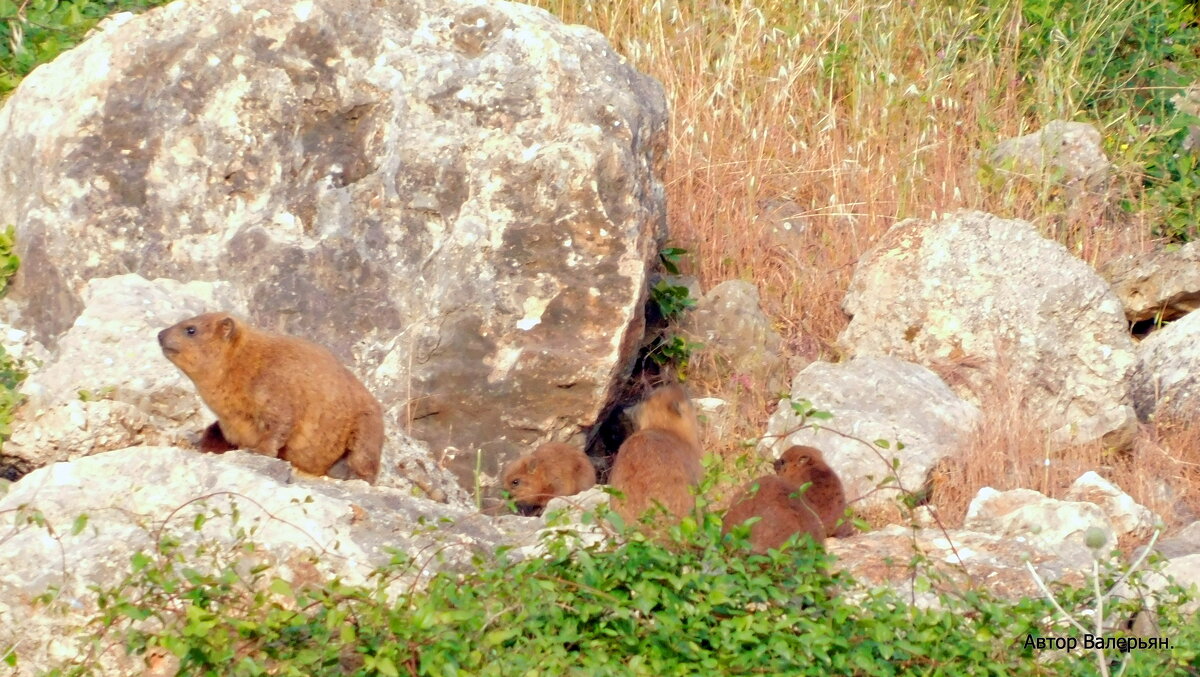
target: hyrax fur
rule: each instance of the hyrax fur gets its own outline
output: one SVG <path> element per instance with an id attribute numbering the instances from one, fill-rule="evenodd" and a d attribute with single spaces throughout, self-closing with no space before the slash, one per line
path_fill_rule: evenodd
<path id="1" fill-rule="evenodd" d="M 825 528 L 825 535 L 832 537 L 847 537 L 853 534 L 853 527 L 844 519 L 847 505 L 843 485 L 837 473 L 826 463 L 820 450 L 812 446 L 795 445 L 786 450 L 774 463 L 776 474 L 799 487 L 810 484 L 803 494 L 804 501 L 814 509 Z"/>
<path id="2" fill-rule="evenodd" d="M 610 484 L 624 496 L 613 498 L 613 509 L 628 523 L 633 523 L 658 502 L 679 520 L 695 509 L 695 498 L 690 488 L 699 483 L 703 474 L 701 459 L 703 453 L 699 438 L 699 424 L 693 407 L 682 387 L 677 384 L 657 388 L 637 408 L 633 417 L 636 429 L 619 447 L 610 476 Z"/>
<path id="3" fill-rule="evenodd" d="M 521 515 L 539 515 L 551 498 L 576 494 L 591 488 L 596 484 L 596 470 L 582 450 L 570 445 L 556 442 L 550 442 L 541 445 L 530 454 L 516 460 L 506 467 L 502 476 L 502 488 L 509 492 Z"/>
<path id="4" fill-rule="evenodd" d="M 753 552 L 764 553 L 770 549 L 777 549 L 794 534 L 809 534 L 816 543 L 824 542 L 826 530 L 817 513 L 804 499 L 797 484 L 775 475 L 767 475 L 747 483 L 724 516 L 722 532 L 727 533 L 734 527 L 754 517 L 761 518 L 750 526 L 749 539 Z"/>
<path id="5" fill-rule="evenodd" d="M 286 460 L 303 472 L 319 475 L 331 473 L 374 483 L 378 475 L 384 432 L 381 406 L 360 381 L 326 349 L 303 339 L 257 330 L 226 313 L 208 313 L 183 321 L 158 333 L 158 339 L 165 356 L 193 381 L 203 401 L 216 413 L 218 421 L 204 432 L 200 447 L 218 453 L 235 447 Z"/>

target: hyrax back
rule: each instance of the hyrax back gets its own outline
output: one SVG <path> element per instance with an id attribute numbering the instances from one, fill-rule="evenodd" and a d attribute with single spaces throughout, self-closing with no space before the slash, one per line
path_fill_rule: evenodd
<path id="1" fill-rule="evenodd" d="M 723 522 L 722 533 L 727 533 L 734 527 L 754 517 L 761 518 L 750 527 L 749 539 L 753 552 L 764 553 L 770 549 L 777 549 L 794 534 L 809 534 L 815 542 L 822 543 L 825 537 L 825 528 L 815 510 L 803 499 L 798 490 L 798 485 L 774 475 L 759 477 L 745 486 L 726 513 Z"/>
<path id="2" fill-rule="evenodd" d="M 610 476 L 611 485 L 623 494 L 623 499 L 614 497 L 613 508 L 627 523 L 632 523 L 656 503 L 660 503 L 679 520 L 694 509 L 695 499 L 690 489 L 700 482 L 703 472 L 700 460 L 703 453 L 699 440 L 699 426 L 694 409 L 681 386 L 670 385 L 655 389 L 639 407 L 634 415 L 637 430 L 623 442 L 617 452 Z"/>
<path id="3" fill-rule="evenodd" d="M 203 444 L 214 452 L 221 450 L 221 443 L 289 461 L 298 469 L 313 474 L 325 474 L 343 457 L 352 475 L 373 483 L 377 477 L 383 440 L 382 410 L 376 398 L 326 349 L 303 339 L 257 330 L 226 313 L 207 313 L 179 323 L 160 332 L 158 338 L 164 354 L 194 382 L 202 399 L 216 414 L 219 421 L 205 432 Z"/>
<path id="4" fill-rule="evenodd" d="M 582 450 L 567 444 L 551 442 L 540 445 L 533 453 L 516 460 L 507 466 L 502 476 L 502 488 L 510 493 L 521 515 L 539 515 L 551 498 L 576 494 L 591 488 L 596 484 L 596 470 Z"/>
<path id="5" fill-rule="evenodd" d="M 853 528 L 844 519 L 847 504 L 842 483 L 836 472 L 826 463 L 820 450 L 812 446 L 795 445 L 786 450 L 774 463 L 777 475 L 799 486 L 811 483 L 804 493 L 804 499 L 816 512 L 825 528 L 826 536 L 845 537 L 853 534 Z"/>

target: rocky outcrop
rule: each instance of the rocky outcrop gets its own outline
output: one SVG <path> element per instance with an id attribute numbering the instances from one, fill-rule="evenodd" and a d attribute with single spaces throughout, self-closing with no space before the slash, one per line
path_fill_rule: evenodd
<path id="1" fill-rule="evenodd" d="M 4 453 L 38 466 L 55 461 L 137 445 L 185 443 L 189 432 L 196 433 L 212 422 L 190 381 L 164 358 L 155 338 L 158 330 L 215 306 L 238 310 L 242 304 L 228 284 L 196 282 L 185 284 L 171 280 L 148 281 L 136 274 L 89 280 L 82 293 L 84 308 L 40 370 L 32 374 L 20 388 L 27 398 L 17 414 L 11 439 L 4 443 Z"/>
<path id="2" fill-rule="evenodd" d="M 641 335 L 647 271 L 665 234 L 662 174 L 667 142 L 665 99 L 660 85 L 633 70 L 592 29 L 564 25 L 542 10 L 514 3 L 436 0 L 383 4 L 365 0 L 316 0 L 287 4 L 252 0 L 235 5 L 214 1 L 182 2 L 106 23 L 86 42 L 29 75 L 0 111 L 0 223 L 13 223 L 22 264 L 11 293 L 24 328 L 52 348 L 83 310 L 86 281 L 123 274 L 230 283 L 255 326 L 307 336 L 351 364 L 386 406 L 405 405 L 404 423 L 468 486 L 535 441 L 568 438 L 595 421 L 630 363 Z"/>
<path id="3" fill-rule="evenodd" d="M 1010 537 L 1018 547 L 1032 547 L 1053 550 L 1074 567 L 1082 568 L 1116 546 L 1117 530 L 1105 509 L 1088 502 L 1051 499 L 1031 489 L 1017 489 L 1001 492 L 985 486 L 970 503 L 963 525 L 964 529 Z M 1101 542 L 1088 545 L 1089 530 L 1098 530 Z"/>
<path id="4" fill-rule="evenodd" d="M 979 409 L 956 396 L 936 374 L 922 366 L 887 357 L 862 357 L 838 364 L 815 362 L 799 373 L 792 382 L 790 400 L 782 400 L 768 422 L 762 445 L 775 458 L 794 443 L 819 447 L 828 463 L 841 475 L 849 501 L 861 500 L 861 507 L 892 500 L 900 488 L 913 492 L 920 491 L 930 470 L 943 458 L 953 457 L 980 417 Z M 805 419 L 793 404 L 808 400 L 815 409 L 833 414 L 831 420 Z M 900 484 L 884 482 L 896 473 Z"/>
<path id="5" fill-rule="evenodd" d="M 1200 242 L 1190 242 L 1173 251 L 1159 250 L 1144 254 L 1127 255 L 1113 260 L 1104 265 L 1099 272 L 1111 285 L 1124 307 L 1126 317 L 1131 323 L 1149 320 L 1172 321 L 1200 307 Z"/>
<path id="6" fill-rule="evenodd" d="M 28 400 L 17 412 L 11 438 L 5 442 L 3 465 L 14 465 L 22 469 L 136 445 L 177 445 L 194 447 L 201 431 L 215 419 L 199 397 L 192 382 L 164 357 L 155 337 L 159 330 L 213 306 L 238 308 L 242 305 L 226 284 L 188 283 L 162 279 L 149 281 L 135 274 L 89 281 L 84 293 L 86 306 L 73 327 L 64 334 L 43 368 L 31 375 L 21 387 Z M 378 484 L 442 501 L 467 506 L 469 499 L 450 474 L 433 461 L 426 446 L 407 437 L 401 424 L 404 405 L 393 405 L 385 410 L 386 435 Z"/>
<path id="7" fill-rule="evenodd" d="M 464 509 L 411 496 L 404 491 L 324 478 L 300 478 L 286 462 L 244 452 L 213 456 L 167 447 L 136 447 L 41 467 L 18 481 L 0 501 L 0 603 L 0 647 L 19 646 L 22 667 L 44 664 L 49 658 L 68 659 L 87 644 L 88 633 L 78 625 L 97 610 L 95 588 L 112 588 L 128 576 L 131 559 L 136 553 L 153 554 L 158 537 L 174 541 L 190 567 L 207 575 L 226 565 L 267 568 L 286 581 L 319 585 L 336 577 L 350 584 L 363 584 L 371 570 L 390 561 L 392 547 L 411 554 L 417 561 L 409 576 L 396 579 L 397 590 L 439 570 L 470 567 L 474 555 L 493 553 L 498 544 L 531 538 L 532 524 L 513 520 L 495 520 Z M 56 588 L 51 613 L 32 600 L 50 586 Z M 103 674 L 141 674 L 112 665 Z M 192 553 L 203 542 L 204 555 Z M 252 551 L 241 546 L 256 543 Z"/>
<path id="8" fill-rule="evenodd" d="M 1011 537 L 965 530 L 917 529 L 899 525 L 890 525 L 881 529 L 847 539 L 826 539 L 826 549 L 837 558 L 836 567 L 848 572 L 860 583 L 866 585 L 885 585 L 899 591 L 919 607 L 937 607 L 938 595 L 945 593 L 958 594 L 966 587 L 984 587 L 991 593 L 1006 599 L 1038 597 L 1042 594 L 1025 566 L 1027 560 L 1043 579 L 1069 585 L 1082 585 L 1085 581 L 1082 571 L 1062 557 L 1057 547 L 1030 543 L 1015 544 Z M 922 564 L 914 569 L 911 565 L 915 557 L 921 557 Z"/>
<path id="9" fill-rule="evenodd" d="M 1081 122 L 1052 121 L 1036 132 L 1003 141 L 996 146 L 988 157 L 989 164 L 996 170 L 1005 174 L 1033 180 L 1039 183 L 1048 182 L 1063 185 L 1072 193 L 1093 192 L 1104 192 L 1111 170 L 1111 164 L 1103 152 L 1101 134 L 1094 126 Z"/>
<path id="10" fill-rule="evenodd" d="M 1118 299 L 1086 263 L 1070 255 L 1064 247 L 1039 235 L 1030 224 L 978 212 L 960 212 L 935 221 L 912 219 L 893 225 L 877 247 L 860 259 L 842 308 L 853 318 L 838 340 L 852 355 L 889 355 L 931 366 L 963 365 L 963 382 L 953 384 L 957 393 L 978 403 L 1001 379 L 1024 396 L 1026 405 L 1060 441 L 1089 441 L 1113 432 L 1127 434 L 1135 420 L 1128 402 L 1128 379 L 1135 366 L 1134 349 Z"/>
<path id="11" fill-rule="evenodd" d="M 1101 508 L 1111 523 L 1117 536 L 1132 536 L 1136 538 L 1149 538 L 1156 528 L 1161 526 L 1162 520 L 1146 507 L 1139 504 L 1131 497 L 1116 486 L 1093 471 L 1089 471 L 1078 478 L 1068 489 L 1063 498 L 1068 501 L 1081 502 L 1093 504 Z"/>
<path id="12" fill-rule="evenodd" d="M 1153 333 L 1138 345 L 1138 365 L 1132 379 L 1131 392 L 1133 404 L 1140 418 L 1147 421 L 1165 419 L 1192 420 L 1200 407 L 1200 314 L 1192 313 Z"/>
<path id="13" fill-rule="evenodd" d="M 732 378 L 748 379 L 759 388 L 777 392 L 785 383 L 785 362 L 781 353 L 782 339 L 761 308 L 758 290 L 752 283 L 739 280 L 728 280 L 717 285 L 701 298 L 680 323 L 681 330 L 692 340 L 703 345 L 691 356 L 690 371 L 698 378 L 710 378 L 723 383 Z"/>

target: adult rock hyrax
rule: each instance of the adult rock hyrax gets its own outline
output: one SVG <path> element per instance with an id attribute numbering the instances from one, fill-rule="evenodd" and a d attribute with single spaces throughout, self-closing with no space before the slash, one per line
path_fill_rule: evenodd
<path id="1" fill-rule="evenodd" d="M 613 509 L 628 523 L 633 523 L 657 502 L 679 520 L 694 509 L 695 501 L 691 488 L 699 483 L 703 473 L 701 458 L 703 453 L 699 438 L 699 426 L 694 409 L 682 387 L 676 384 L 658 387 L 634 410 L 633 417 L 636 431 L 625 440 L 618 449 L 610 476 L 610 484 L 623 495 L 612 500 Z"/>
<path id="2" fill-rule="evenodd" d="M 541 445 L 530 454 L 514 461 L 504 469 L 501 487 L 510 494 L 520 514 L 525 515 L 539 515 L 551 498 L 576 494 L 591 488 L 596 484 L 596 471 L 582 450 L 564 443 L 550 442 Z"/>
<path id="3" fill-rule="evenodd" d="M 789 448 L 776 460 L 774 465 L 777 475 L 801 488 L 806 484 L 810 485 L 803 493 L 804 501 L 815 510 L 825 528 L 826 535 L 833 537 L 846 537 L 853 534 L 853 528 L 844 518 L 847 505 L 843 485 L 836 472 L 826 463 L 820 450 L 810 446 L 796 445 Z"/>
<path id="4" fill-rule="evenodd" d="M 724 516 L 722 534 L 727 533 L 735 527 L 754 517 L 761 518 L 750 526 L 749 539 L 752 551 L 761 554 L 770 549 L 777 549 L 794 534 L 809 534 L 816 543 L 824 542 L 826 529 L 814 508 L 806 502 L 796 483 L 775 475 L 767 475 L 747 483 Z"/>
<path id="5" fill-rule="evenodd" d="M 226 313 L 208 313 L 183 321 L 158 333 L 158 339 L 165 356 L 193 381 L 203 401 L 215 412 L 219 421 L 205 431 L 201 444 L 211 451 L 222 451 L 231 446 L 286 460 L 303 472 L 363 479 L 373 484 L 378 475 L 383 437 L 382 408 L 361 382 L 325 348 L 299 338 L 257 330 Z"/>

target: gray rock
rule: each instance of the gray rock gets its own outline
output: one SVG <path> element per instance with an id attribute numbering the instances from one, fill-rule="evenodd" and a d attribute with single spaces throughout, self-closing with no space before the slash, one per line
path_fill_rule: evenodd
<path id="1" fill-rule="evenodd" d="M 1043 580 L 1060 582 L 1067 585 L 1081 585 L 1086 581 L 1077 565 L 1063 558 L 1058 548 L 996 535 L 966 530 L 918 529 L 900 525 L 891 525 L 848 539 L 827 539 L 825 548 L 837 558 L 835 567 L 849 572 L 861 585 L 886 585 L 901 592 L 905 598 L 912 598 L 918 608 L 938 607 L 938 593 L 960 594 L 965 587 L 985 587 L 990 593 L 1009 600 L 1042 596 L 1025 566 L 1028 561 Z M 921 555 L 933 574 L 928 581 L 922 580 L 921 573 L 900 564 L 911 560 L 915 555 Z"/>
<path id="2" fill-rule="evenodd" d="M 1000 492 L 985 486 L 970 503 L 963 525 L 964 529 L 1010 537 L 1018 544 L 1030 544 L 1034 547 L 1053 550 L 1073 566 L 1080 567 L 1087 565 L 1098 555 L 1104 555 L 1116 546 L 1116 532 L 1104 510 L 1092 503 L 1051 499 L 1033 490 L 1022 489 Z M 1088 529 L 1098 528 L 1103 537 L 1103 546 L 1095 550 L 1089 548 L 1085 540 Z"/>
<path id="3" fill-rule="evenodd" d="M 1117 536 L 1131 535 L 1138 538 L 1148 538 L 1162 521 L 1159 516 L 1137 502 L 1119 488 L 1093 471 L 1089 471 L 1077 479 L 1068 489 L 1064 496 L 1066 501 L 1085 502 L 1095 504 L 1103 510 L 1112 525 Z"/>
<path id="4" fill-rule="evenodd" d="M 189 566 L 204 574 L 216 573 L 225 565 L 266 567 L 270 574 L 298 584 L 320 585 L 336 577 L 350 584 L 362 584 L 373 569 L 390 561 L 392 547 L 411 554 L 416 564 L 392 583 L 390 594 L 398 593 L 439 571 L 472 569 L 472 556 L 493 552 L 501 542 L 527 540 L 534 528 L 512 531 L 475 512 L 409 496 L 405 492 L 348 481 L 297 477 L 286 462 L 242 452 L 213 456 L 167 447 L 136 447 L 41 467 L 12 485 L 0 502 L 0 583 L 0 647 L 19 646 L 20 666 L 28 675 L 77 655 L 94 631 L 83 628 L 84 621 L 98 612 L 94 587 L 111 588 L 129 574 L 131 558 L 137 552 L 152 553 L 156 537 L 169 536 L 178 543 Z M 101 674 L 142 674 L 122 664 L 119 648 L 95 667 Z M 31 603 L 50 586 L 58 588 L 49 609 Z M 88 517 L 82 530 L 73 528 L 79 515 Z M 26 521 L 37 513 L 45 526 Z M 252 552 L 241 547 L 248 542 L 257 544 Z M 203 542 L 204 555 L 192 552 Z"/>
<path id="5" fill-rule="evenodd" d="M 20 388 L 27 400 L 18 410 L 11 438 L 5 443 L 4 453 L 35 465 L 142 444 L 185 443 L 190 432 L 198 432 L 214 419 L 204 408 L 191 382 L 163 356 L 156 339 L 158 330 L 217 305 L 237 309 L 241 304 L 228 285 L 196 282 L 187 285 L 171 280 L 148 280 L 133 274 L 89 280 L 82 295 L 85 306 L 70 329 L 62 335 L 41 369 L 29 377 Z"/>
<path id="6" fill-rule="evenodd" d="M 1131 323 L 1159 318 L 1166 321 L 1174 320 L 1200 307 L 1200 242 L 1191 242 L 1173 251 L 1159 250 L 1144 254 L 1125 255 L 1109 262 L 1098 271 L 1111 285 L 1124 307 L 1126 317 Z"/>
<path id="7" fill-rule="evenodd" d="M 1039 131 L 1003 141 L 989 154 L 988 163 L 998 171 L 1041 182 L 1057 183 L 1079 192 L 1103 192 L 1107 187 L 1111 164 L 1103 152 L 1101 135 L 1095 127 L 1086 123 L 1059 121 L 1050 121 Z"/>
<path id="8" fill-rule="evenodd" d="M 899 491 L 895 483 L 876 490 L 892 473 L 893 463 L 898 460 L 899 487 L 911 492 L 920 491 L 930 470 L 942 459 L 956 455 L 965 436 L 971 431 L 981 415 L 976 407 L 959 398 L 928 368 L 889 357 L 863 357 L 839 364 L 815 362 L 796 375 L 791 386 L 791 400 L 782 400 L 768 422 L 762 445 L 774 458 L 793 444 L 812 445 L 822 450 L 827 462 L 840 474 L 849 502 L 861 498 L 863 507 L 891 500 Z M 821 427 L 797 429 L 803 422 L 791 404 L 806 399 L 817 409 L 834 414 L 831 420 L 815 421 Z M 876 440 L 887 440 L 889 449 L 875 445 Z"/>
<path id="9" fill-rule="evenodd" d="M 1153 333 L 1141 342 L 1137 347 L 1138 366 L 1131 380 L 1131 397 L 1138 416 L 1145 421 L 1169 419 L 1192 421 L 1200 405 L 1200 319 L 1200 313 L 1191 313 Z"/>
<path id="10" fill-rule="evenodd" d="M 763 232 L 768 240 L 777 246 L 790 251 L 802 246 L 804 234 L 808 231 L 807 211 L 793 200 L 780 198 L 770 198 L 758 202 L 758 219 L 762 224 Z"/>
<path id="11" fill-rule="evenodd" d="M 1167 596 L 1167 588 L 1175 584 L 1189 591 L 1191 599 L 1174 610 L 1185 618 L 1200 611 L 1200 554 L 1188 554 L 1168 559 L 1132 580 L 1124 582 L 1115 589 L 1113 595 L 1119 598 L 1139 600 L 1145 607 L 1135 616 L 1131 630 L 1135 635 L 1145 637 L 1161 637 L 1162 633 L 1158 628 L 1157 610 L 1165 600 L 1175 601 Z"/>
<path id="12" fill-rule="evenodd" d="M 728 280 L 713 287 L 681 321 L 680 328 L 690 340 L 704 344 L 692 355 L 689 370 L 696 377 L 713 379 L 724 382 L 731 378 L 749 378 L 754 386 L 750 390 L 765 389 L 776 393 L 785 383 L 785 362 L 781 353 L 782 339 L 761 308 L 758 290 L 752 283 L 739 280 Z"/>
<path id="13" fill-rule="evenodd" d="M 1192 523 L 1167 537 L 1158 541 L 1155 546 L 1155 551 L 1168 558 L 1177 558 L 1185 555 L 1200 554 L 1200 521 Z"/>
<path id="14" fill-rule="evenodd" d="M 1196 117 L 1200 117 L 1200 81 L 1171 97 L 1171 102 L 1179 113 Z M 1200 125 L 1189 125 L 1187 134 L 1181 145 L 1182 152 L 1200 153 Z"/>
<path id="15" fill-rule="evenodd" d="M 148 278 L 227 281 L 246 300 L 249 319 L 259 327 L 310 337 L 356 368 L 386 407 L 403 407 L 402 420 L 466 486 L 474 486 L 534 441 L 566 437 L 595 421 L 629 365 L 641 336 L 647 272 L 665 236 L 664 164 L 667 145 L 667 111 L 662 86 L 635 71 L 592 29 L 563 24 L 544 11 L 516 3 L 434 0 L 382 4 L 368 0 L 310 0 L 295 4 L 251 0 L 237 4 L 183 1 L 103 26 L 85 42 L 29 75 L 0 111 L 0 223 L 16 223 L 18 252 L 24 260 L 12 292 L 25 328 L 51 347 L 84 308 L 80 291 L 87 280 L 134 271 Z"/>
<path id="16" fill-rule="evenodd" d="M 1128 435 L 1135 421 L 1128 399 L 1128 379 L 1135 366 L 1134 350 L 1119 301 L 1108 286 L 1086 263 L 1070 255 L 1064 247 L 1039 235 L 1030 224 L 978 212 L 960 212 L 935 221 L 912 219 L 894 225 L 876 248 L 861 258 L 842 306 L 853 318 L 838 340 L 852 355 L 889 355 L 931 366 L 959 362 L 978 365 L 953 386 L 961 396 L 979 403 L 1001 378 L 1017 388 L 1054 438 L 1062 442 L 1095 440 L 1107 434 Z"/>
<path id="17" fill-rule="evenodd" d="M 28 378 L 21 388 L 28 400 L 17 412 L 11 439 L 4 444 L 5 462 L 23 469 L 140 444 L 194 445 L 203 429 L 217 418 L 201 401 L 192 382 L 164 357 L 155 337 L 160 329 L 212 307 L 240 308 L 244 303 L 232 296 L 228 284 L 184 283 L 163 279 L 148 281 L 135 274 L 90 280 L 84 293 L 85 308 L 73 326 L 59 340 L 56 349 L 41 370 Z M 389 416 L 378 484 L 465 507 L 471 499 L 433 459 L 425 445 L 408 438 L 401 423 L 402 407 L 393 407 L 385 413 Z"/>

